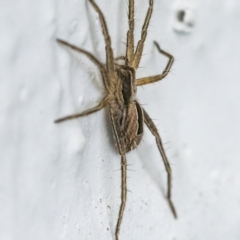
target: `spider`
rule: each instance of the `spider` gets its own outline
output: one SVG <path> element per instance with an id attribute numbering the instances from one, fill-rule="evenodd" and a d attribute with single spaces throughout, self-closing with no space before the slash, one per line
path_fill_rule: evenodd
<path id="1" fill-rule="evenodd" d="M 170 165 L 166 156 L 160 136 L 155 125 L 148 114 L 135 98 L 138 86 L 153 83 L 161 80 L 167 76 L 174 61 L 174 56 L 161 49 L 157 42 L 153 42 L 159 52 L 168 58 L 168 62 L 163 72 L 157 75 L 136 79 L 135 72 L 138 68 L 142 55 L 144 45 L 147 35 L 147 31 L 153 10 L 153 0 L 149 0 L 149 6 L 142 29 L 141 38 L 138 42 L 136 50 L 134 46 L 134 0 L 129 0 L 128 7 L 128 21 L 129 29 L 127 33 L 126 53 L 124 57 L 114 58 L 111 42 L 106 22 L 102 12 L 94 0 L 88 0 L 97 13 L 99 17 L 105 42 L 106 58 L 106 64 L 101 63 L 93 54 L 83 49 L 70 44 L 57 38 L 58 42 L 71 48 L 87 56 L 99 69 L 101 73 L 104 85 L 107 91 L 107 95 L 103 99 L 97 106 L 79 113 L 61 118 L 54 122 L 57 123 L 67 120 L 85 116 L 100 110 L 108 106 L 111 123 L 116 140 L 119 153 L 121 156 L 121 201 L 115 233 L 115 239 L 118 240 L 127 197 L 127 166 L 126 153 L 137 147 L 141 140 L 143 135 L 143 128 L 145 123 L 155 138 L 157 146 L 165 166 L 167 174 L 167 198 L 171 211 L 176 219 L 177 215 L 171 199 L 171 185 L 172 177 Z M 119 64 L 117 60 L 122 59 L 125 64 Z"/>

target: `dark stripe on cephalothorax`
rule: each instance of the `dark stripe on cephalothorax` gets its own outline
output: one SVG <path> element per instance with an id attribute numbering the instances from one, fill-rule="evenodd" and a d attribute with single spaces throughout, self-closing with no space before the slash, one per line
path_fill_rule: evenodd
<path id="1" fill-rule="evenodd" d="M 118 71 L 118 75 L 120 82 L 121 80 L 122 87 L 121 89 L 122 95 L 124 102 L 126 105 L 132 102 L 136 93 L 135 78 L 135 71 L 133 68 L 126 66 L 117 66 L 119 67 Z"/>

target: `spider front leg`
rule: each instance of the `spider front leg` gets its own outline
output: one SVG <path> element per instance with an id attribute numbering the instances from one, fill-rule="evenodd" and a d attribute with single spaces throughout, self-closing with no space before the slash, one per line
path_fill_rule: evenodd
<path id="1" fill-rule="evenodd" d="M 71 115 L 58 119 L 53 122 L 58 123 L 59 123 L 64 121 L 73 119 L 88 115 L 95 112 L 100 110 L 105 107 L 108 103 L 108 96 L 106 97 L 101 101 L 99 105 L 90 109 L 86 110 L 81 113 L 79 113 Z"/>
<path id="2" fill-rule="evenodd" d="M 148 77 L 144 77 L 144 78 L 137 79 L 137 86 L 141 86 L 147 84 L 153 83 L 161 80 L 167 76 L 168 74 L 169 73 L 174 61 L 174 57 L 170 54 L 161 49 L 159 45 L 155 40 L 154 42 L 155 46 L 157 47 L 158 51 L 164 55 L 169 58 L 169 60 L 165 68 L 161 74 L 156 75 Z"/>
<path id="3" fill-rule="evenodd" d="M 129 0 L 129 6 L 128 19 L 129 29 L 127 33 L 127 37 L 126 52 L 126 64 L 130 63 L 131 64 L 133 60 L 134 56 L 134 0 Z"/>
<path id="4" fill-rule="evenodd" d="M 147 36 L 147 30 L 149 25 L 153 10 L 153 0 L 149 0 L 149 6 L 147 14 L 143 25 L 141 34 L 141 38 L 138 43 L 137 46 L 133 60 L 129 65 L 133 67 L 135 69 L 137 69 L 139 65 L 142 55 L 144 44 L 145 41 Z"/>
<path id="5" fill-rule="evenodd" d="M 174 206 L 171 199 L 171 191 L 172 185 L 171 187 L 172 181 L 172 177 L 171 168 L 168 160 L 163 147 L 162 141 L 159 134 L 157 129 L 155 125 L 150 117 L 147 112 L 143 109 L 145 123 L 151 132 L 155 137 L 158 148 L 165 166 L 165 167 L 167 174 L 167 199 L 171 210 L 175 218 L 177 218 L 177 214 Z"/>
<path id="6" fill-rule="evenodd" d="M 105 88 L 108 90 L 109 90 L 109 86 L 110 86 L 108 74 L 107 74 L 105 66 L 92 54 L 89 52 L 83 49 L 68 43 L 63 40 L 59 39 L 57 39 L 57 43 L 58 42 L 66 46 L 83 54 L 87 56 L 99 69 L 102 75 Z"/>
<path id="7" fill-rule="evenodd" d="M 94 0 L 89 0 L 96 12 L 98 13 L 102 29 L 103 34 L 104 36 L 106 52 L 106 64 L 109 75 L 111 79 L 114 79 L 116 76 L 114 64 L 114 60 L 113 51 L 111 45 L 111 39 L 108 30 L 106 22 L 104 16 L 102 12 Z"/>

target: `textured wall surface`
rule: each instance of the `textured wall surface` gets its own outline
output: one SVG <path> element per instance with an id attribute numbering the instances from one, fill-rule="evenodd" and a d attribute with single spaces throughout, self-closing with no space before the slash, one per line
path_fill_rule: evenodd
<path id="1" fill-rule="evenodd" d="M 105 50 L 99 19 L 88 2 L 84 0 L 55 0 L 30 1 L 2 0 L 0 4 L 0 206 L 0 240 L 113 240 L 120 201 L 120 157 L 117 153 L 107 110 L 103 110 L 90 116 L 57 125 L 53 123 L 56 118 L 86 109 L 97 104 L 105 94 L 99 70 L 86 57 L 58 44 L 55 39 L 60 38 L 91 51 L 101 61 L 105 61 Z M 165 199 L 166 189 L 166 174 L 153 137 L 146 128 L 144 139 L 138 149 L 126 155 L 129 164 L 128 179 L 128 199 L 120 237 L 124 240 L 148 239 L 181 240 L 240 240 L 240 125 L 240 34 L 238 28 L 240 17 L 240 2 L 236 0 L 220 1 L 194 0 L 155 0 L 154 12 L 137 78 L 162 72 L 168 59 L 158 53 L 153 45 L 153 40 L 158 41 L 163 49 L 173 54 L 176 60 L 171 72 L 164 81 L 139 88 L 137 97 L 154 120 L 162 137 L 173 172 L 173 199 L 179 215 L 178 220 L 174 220 Z M 111 36 L 115 57 L 124 54 L 127 28 L 127 1 L 117 0 L 98 0 L 99 5 L 104 12 Z M 136 0 L 136 41 L 140 38 L 141 27 L 148 7 L 148 0 Z"/>

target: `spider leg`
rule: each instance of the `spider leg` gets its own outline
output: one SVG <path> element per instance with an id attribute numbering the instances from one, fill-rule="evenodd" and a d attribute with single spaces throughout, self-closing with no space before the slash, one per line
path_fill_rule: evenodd
<path id="1" fill-rule="evenodd" d="M 169 60 L 165 68 L 161 74 L 156 75 L 148 77 L 144 77 L 144 78 L 137 79 L 137 86 L 139 86 L 156 82 L 161 80 L 167 76 L 168 74 L 169 73 L 174 61 L 174 57 L 170 54 L 161 49 L 159 45 L 155 40 L 154 43 L 156 47 L 157 47 L 158 51 L 167 57 L 168 57 Z"/>
<path id="2" fill-rule="evenodd" d="M 134 0 L 129 0 L 128 20 L 129 29 L 127 33 L 127 37 L 126 52 L 126 66 L 128 63 L 132 63 L 134 56 Z"/>
<path id="3" fill-rule="evenodd" d="M 108 96 L 106 97 L 99 103 L 100 104 L 90 109 L 86 110 L 81 113 L 79 113 L 71 115 L 58 119 L 53 122 L 58 123 L 59 123 L 64 121 L 73 119 L 88 115 L 89 114 L 90 114 L 102 109 L 103 108 L 108 104 Z"/>
<path id="4" fill-rule="evenodd" d="M 83 49 L 70 44 L 60 39 L 57 39 L 57 43 L 58 42 L 62 44 L 71 48 L 72 49 L 84 54 L 85 55 L 98 67 L 101 72 L 103 77 L 103 81 L 106 89 L 108 90 L 109 88 L 109 81 L 105 66 L 92 54 L 89 52 Z"/>
<path id="5" fill-rule="evenodd" d="M 106 22 L 104 16 L 102 12 L 94 0 L 89 0 L 89 1 L 92 5 L 96 12 L 98 13 L 100 21 L 102 28 L 103 33 L 105 41 L 106 49 L 106 64 L 108 72 L 110 76 L 110 79 L 114 79 L 116 78 L 114 68 L 114 62 L 113 51 L 111 45 L 111 38 L 110 38 Z"/>
<path id="6" fill-rule="evenodd" d="M 126 158 L 124 150 L 125 148 L 122 144 L 120 140 L 120 127 L 118 123 L 114 120 L 114 117 L 112 113 L 111 115 L 111 109 L 110 111 L 110 115 L 112 124 L 116 139 L 119 152 L 121 156 L 121 203 L 119 211 L 117 223 L 115 233 L 115 240 L 119 240 L 118 236 L 119 236 L 120 229 L 122 221 L 125 208 L 126 204 L 127 194 L 127 165 Z"/>
<path id="7" fill-rule="evenodd" d="M 116 240 L 118 240 L 118 236 L 119 234 L 122 221 L 125 208 L 126 204 L 127 192 L 127 165 L 126 158 L 125 154 L 121 154 L 121 205 L 119 211 L 118 219 L 116 228 L 115 232 L 115 236 Z"/>
<path id="8" fill-rule="evenodd" d="M 153 0 L 149 0 L 149 6 L 147 14 L 143 25 L 141 34 L 141 38 L 138 43 L 137 46 L 133 60 L 130 64 L 134 69 L 137 69 L 139 65 L 141 58 L 143 50 L 145 40 L 146 40 L 147 35 L 147 31 L 152 14 L 153 10 Z"/>
<path id="9" fill-rule="evenodd" d="M 145 123 L 153 135 L 155 136 L 157 145 L 160 153 L 162 157 L 165 167 L 167 174 L 167 186 L 168 184 L 167 193 L 167 199 L 171 210 L 175 218 L 177 218 L 177 214 L 174 206 L 171 199 L 171 190 L 172 186 L 171 185 L 172 181 L 172 177 L 171 168 L 165 153 L 163 146 L 162 141 L 159 134 L 157 129 L 155 125 L 150 117 L 147 112 L 143 109 Z"/>

